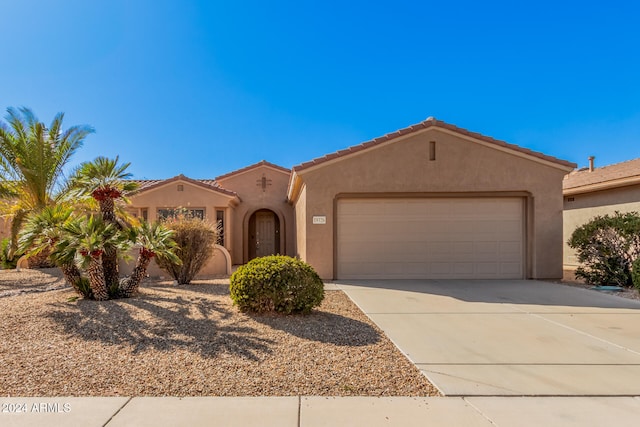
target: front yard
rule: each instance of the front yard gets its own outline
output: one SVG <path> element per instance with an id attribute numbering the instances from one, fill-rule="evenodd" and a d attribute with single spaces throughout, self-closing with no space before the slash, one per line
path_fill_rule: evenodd
<path id="1" fill-rule="evenodd" d="M 309 316 L 245 315 L 233 308 L 225 281 L 199 281 L 194 285 L 178 287 L 166 282 L 144 284 L 138 297 L 104 302 L 81 300 L 68 288 L 44 292 L 17 293 L 11 290 L 9 271 L 1 271 L 0 279 L 0 312 L 3 318 L 0 333 L 0 396 L 285 396 L 289 395 L 428 396 L 439 394 L 413 364 L 408 361 L 373 323 L 341 291 L 327 291 L 324 303 Z M 61 285 L 54 275 L 38 272 L 28 272 L 35 275 L 26 288 L 35 288 L 34 281 L 43 280 L 49 286 Z"/>

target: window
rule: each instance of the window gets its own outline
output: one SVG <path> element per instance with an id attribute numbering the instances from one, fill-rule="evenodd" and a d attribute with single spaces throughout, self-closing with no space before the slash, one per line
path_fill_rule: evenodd
<path id="1" fill-rule="evenodd" d="M 141 210 L 141 214 L 142 218 L 144 221 L 148 221 L 148 210 L 149 209 L 145 208 Z"/>
<path id="2" fill-rule="evenodd" d="M 157 209 L 157 216 L 158 220 L 161 220 L 169 218 L 175 217 L 181 214 L 186 214 L 191 216 L 195 218 L 204 219 L 205 217 L 205 209 L 201 208 L 193 208 L 195 209 L 187 208 L 166 208 L 162 209 Z"/>
<path id="3" fill-rule="evenodd" d="M 225 244 L 225 239 L 224 218 L 224 210 L 216 210 L 216 220 L 219 227 L 220 233 L 217 243 L 222 246 L 226 245 Z"/>
<path id="4" fill-rule="evenodd" d="M 184 191 L 184 185 L 180 184 L 178 184 L 177 187 L 177 191 L 182 192 L 180 191 Z"/>
<path id="5" fill-rule="evenodd" d="M 430 141 L 429 144 L 429 159 L 430 161 L 434 161 L 436 158 L 436 142 L 434 141 Z"/>

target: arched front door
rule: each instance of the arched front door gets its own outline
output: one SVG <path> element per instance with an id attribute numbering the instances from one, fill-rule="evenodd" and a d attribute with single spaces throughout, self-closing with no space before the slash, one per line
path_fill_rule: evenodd
<path id="1" fill-rule="evenodd" d="M 249 223 L 249 240 L 248 244 L 250 260 L 259 257 L 276 254 L 280 253 L 280 224 L 278 216 L 271 210 L 264 209 L 256 211 L 250 218 Z"/>

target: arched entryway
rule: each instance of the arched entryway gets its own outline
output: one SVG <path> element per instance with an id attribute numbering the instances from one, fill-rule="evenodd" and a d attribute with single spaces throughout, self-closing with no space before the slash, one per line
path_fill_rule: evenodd
<path id="1" fill-rule="evenodd" d="M 259 257 L 276 254 L 280 254 L 280 221 L 276 213 L 267 209 L 262 209 L 253 213 L 249 220 L 248 246 L 249 252 L 249 260 Z"/>

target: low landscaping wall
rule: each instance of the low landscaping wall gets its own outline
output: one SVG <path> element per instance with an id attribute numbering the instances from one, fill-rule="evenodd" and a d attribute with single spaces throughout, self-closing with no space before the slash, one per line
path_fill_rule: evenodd
<path id="1" fill-rule="evenodd" d="M 219 277 L 228 277 L 231 273 L 231 266 L 229 254 L 224 247 L 216 245 L 213 256 L 209 258 L 205 265 L 196 277 L 196 279 L 200 278 Z M 131 274 L 135 264 L 139 251 L 139 247 L 134 247 L 129 254 L 131 258 L 129 261 L 120 260 L 119 267 L 121 276 L 125 276 Z M 149 277 L 154 278 L 171 279 L 170 274 L 159 268 L 154 258 L 150 264 L 147 270 Z"/>

